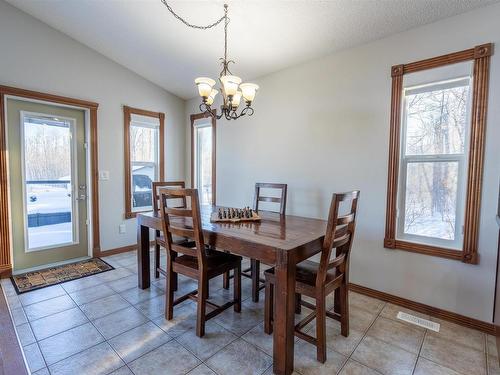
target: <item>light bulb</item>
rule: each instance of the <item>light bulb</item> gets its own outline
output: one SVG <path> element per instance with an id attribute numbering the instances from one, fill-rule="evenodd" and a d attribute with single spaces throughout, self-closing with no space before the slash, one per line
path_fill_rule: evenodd
<path id="1" fill-rule="evenodd" d="M 209 105 L 212 105 L 214 101 L 214 99 L 218 92 L 218 90 L 214 89 L 213 88 L 210 94 L 207 99 L 207 102 L 205 102 Z"/>
<path id="2" fill-rule="evenodd" d="M 259 88 L 259 86 L 255 84 L 251 83 L 242 83 L 240 86 L 241 91 L 244 98 L 247 102 L 251 102 L 255 99 L 256 92 Z"/>
<path id="3" fill-rule="evenodd" d="M 238 107 L 240 103 L 242 95 L 242 93 L 241 91 L 237 91 L 233 96 L 231 104 L 233 110 L 236 110 Z"/>
<path id="4" fill-rule="evenodd" d="M 240 78 L 236 76 L 229 75 L 225 75 L 227 76 L 221 76 L 220 78 L 221 84 L 222 82 L 224 92 L 226 96 L 233 96 L 237 92 L 239 84 L 241 83 L 241 78 Z"/>
<path id="5" fill-rule="evenodd" d="M 205 77 L 200 77 L 194 80 L 198 88 L 199 94 L 200 96 L 204 98 L 208 98 L 209 97 L 212 90 L 212 88 L 215 84 L 216 83 L 213 79 Z"/>

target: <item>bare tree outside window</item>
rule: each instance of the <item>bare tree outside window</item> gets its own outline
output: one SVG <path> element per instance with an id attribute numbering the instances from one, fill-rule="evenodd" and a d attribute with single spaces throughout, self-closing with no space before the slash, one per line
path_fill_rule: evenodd
<path id="1" fill-rule="evenodd" d="M 456 241 L 461 234 L 457 227 L 461 224 L 463 211 L 459 205 L 459 197 L 461 186 L 465 180 L 466 129 L 470 92 L 469 79 L 463 79 L 452 82 L 442 82 L 405 90 L 404 128 L 402 153 L 401 174 L 404 190 L 400 192 L 401 196 L 400 205 L 400 229 L 404 235 L 416 235 L 445 240 Z"/>

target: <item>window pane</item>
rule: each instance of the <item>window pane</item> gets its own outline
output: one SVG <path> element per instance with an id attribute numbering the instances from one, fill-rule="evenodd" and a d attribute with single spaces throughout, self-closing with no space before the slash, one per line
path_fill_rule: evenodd
<path id="1" fill-rule="evenodd" d="M 72 188 L 71 167 L 71 138 L 70 123 L 45 118 L 25 117 L 24 122 L 24 143 L 25 181 L 27 220 L 27 249 L 50 247 L 73 242 L 74 237 L 72 221 L 73 215 L 72 197 L 71 192 Z"/>
<path id="2" fill-rule="evenodd" d="M 156 162 L 157 148 L 157 140 L 158 128 L 138 126 L 132 124 L 130 128 L 130 145 L 131 159 L 132 161 L 147 162 Z"/>
<path id="3" fill-rule="evenodd" d="M 132 163 L 132 207 L 133 211 L 140 211 L 150 209 L 152 208 L 152 183 L 156 178 L 156 168 L 154 164 L 148 164 L 144 165 L 144 163 L 138 164 Z"/>
<path id="4" fill-rule="evenodd" d="M 448 240 L 455 240 L 455 231 L 457 199 L 457 191 L 459 162 L 413 162 L 407 164 L 407 173 L 404 222 L 404 233 Z"/>
<path id="5" fill-rule="evenodd" d="M 197 127 L 197 187 L 199 190 L 201 204 L 210 204 L 212 201 L 212 127 L 210 126 Z"/>
<path id="6" fill-rule="evenodd" d="M 461 86 L 443 88 L 436 85 L 429 87 L 429 91 L 406 95 L 406 155 L 443 154 L 459 154 L 464 153 L 465 145 L 465 136 L 469 95 L 469 85 L 464 83 L 469 81 L 461 81 Z"/>

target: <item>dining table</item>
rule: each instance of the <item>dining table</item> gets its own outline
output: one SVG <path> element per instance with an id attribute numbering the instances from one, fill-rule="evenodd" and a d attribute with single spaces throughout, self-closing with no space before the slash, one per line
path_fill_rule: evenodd
<path id="1" fill-rule="evenodd" d="M 211 216 L 213 212 L 218 212 L 219 206 L 211 205 L 202 205 L 200 209 L 201 213 L 204 242 L 209 246 L 238 255 L 258 260 L 267 265 L 274 266 L 276 279 L 274 295 L 275 300 L 273 332 L 273 367 L 274 373 L 287 375 L 293 373 L 294 363 L 295 281 L 296 264 L 320 252 L 326 229 L 327 224 L 325 220 L 281 214 L 262 210 L 257 213 L 262 219 L 256 222 L 218 223 L 211 222 Z M 161 232 L 163 223 L 161 215 L 157 212 L 137 213 L 138 267 L 138 284 L 140 289 L 147 289 L 150 285 L 150 229 Z"/>

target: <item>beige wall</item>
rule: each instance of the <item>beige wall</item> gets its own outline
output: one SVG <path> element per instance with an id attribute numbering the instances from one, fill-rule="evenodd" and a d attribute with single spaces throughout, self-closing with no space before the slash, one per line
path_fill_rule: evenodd
<path id="1" fill-rule="evenodd" d="M 288 212 L 292 214 L 326 218 L 331 192 L 355 189 L 361 189 L 358 229 L 352 256 L 351 282 L 356 283 L 485 321 L 491 321 L 492 317 L 498 230 L 495 219 L 500 163 L 500 51 L 492 57 L 491 83 L 480 235 L 480 265 L 469 265 L 456 261 L 383 248 L 385 216 L 391 81 L 390 66 L 469 48 L 482 43 L 493 42 L 500 46 L 500 5 L 494 5 L 445 20 L 278 72 L 256 80 L 261 89 L 255 102 L 255 116 L 232 122 L 220 121 L 217 127 L 217 202 L 224 205 L 242 206 L 252 203 L 253 185 L 256 181 L 283 182 L 289 184 Z M 189 176 L 189 157 L 190 127 L 186 117 L 186 176 Z M 186 115 L 198 112 L 199 99 L 192 99 L 186 107 Z"/>
<path id="2" fill-rule="evenodd" d="M 166 116 L 165 145 L 166 179 L 183 179 L 185 170 L 184 159 L 184 101 L 87 47 L 0 0 L 0 80 L 0 84 L 12 86 L 98 102 L 99 169 L 110 171 L 110 180 L 99 182 L 101 246 L 103 250 L 129 245 L 136 243 L 136 232 L 135 219 L 124 221 L 124 194 L 123 115 L 122 106 L 127 105 L 154 111 L 164 112 Z M 118 227 L 123 221 L 126 225 L 126 234 L 118 234 Z"/>

